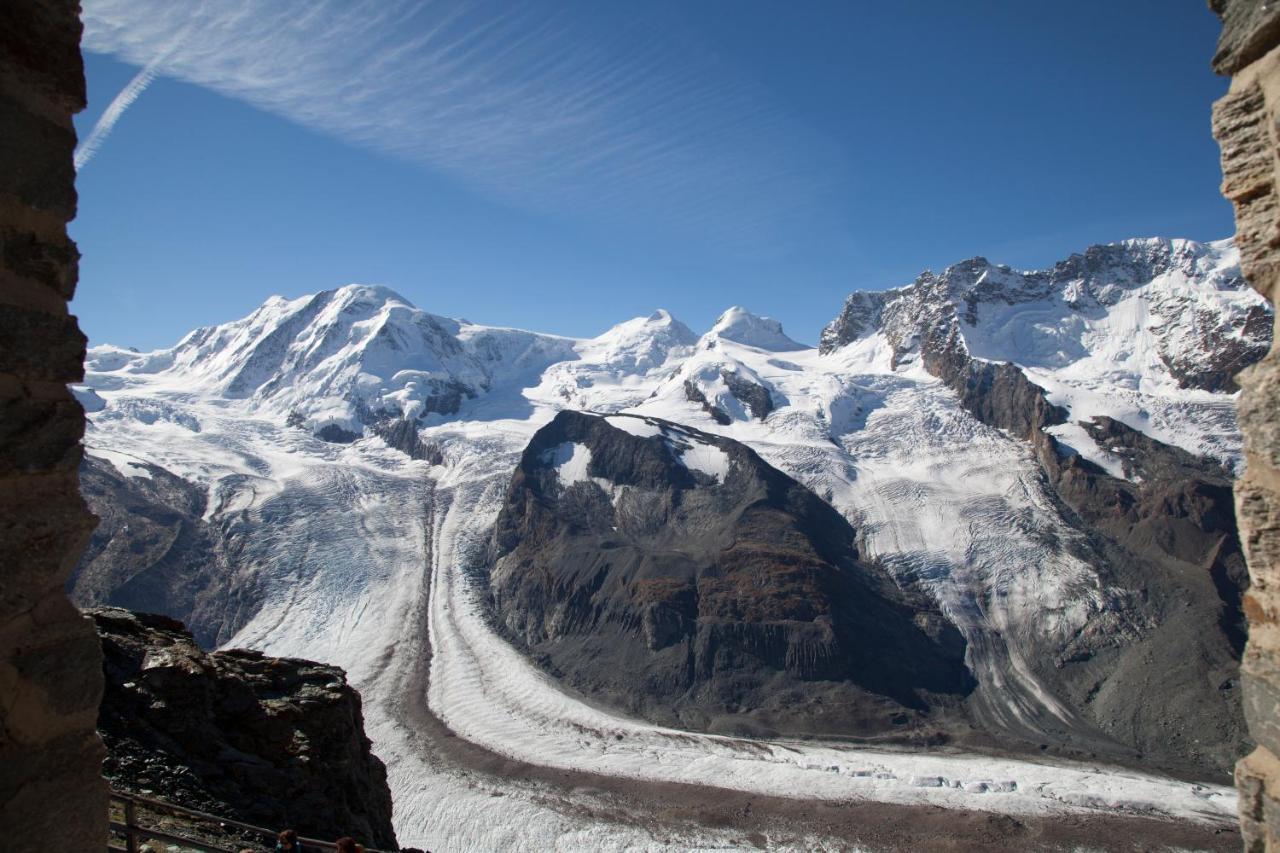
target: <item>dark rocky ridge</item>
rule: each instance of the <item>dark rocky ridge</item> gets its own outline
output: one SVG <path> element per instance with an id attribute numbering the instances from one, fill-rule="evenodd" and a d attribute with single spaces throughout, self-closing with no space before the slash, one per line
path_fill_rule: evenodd
<path id="1" fill-rule="evenodd" d="M 1102 446 L 1126 455 L 1125 471 L 1138 477 L 1137 483 L 1113 477 L 1065 449 L 1051 436 L 1039 431 L 1033 441 L 1046 477 L 1067 509 L 1066 519 L 1091 535 L 1104 578 L 1111 584 L 1139 592 L 1126 616 L 1127 630 L 1119 637 L 1086 628 L 1077 642 L 1062 650 L 1046 649 L 1039 659 L 1045 679 L 1069 696 L 1098 727 L 1122 743 L 1131 744 L 1146 760 L 1172 767 L 1198 767 L 1224 772 L 1248 749 L 1239 685 L 1239 661 L 1247 631 L 1241 600 L 1249 582 L 1237 530 L 1230 474 L 1217 465 L 1156 441 L 1114 420 L 1101 418 L 1084 426 Z"/>
<path id="2" fill-rule="evenodd" d="M 964 717 L 958 705 L 973 684 L 963 663 L 964 642 L 930 602 L 898 588 L 883 569 L 858 559 L 852 528 L 834 509 L 741 444 L 661 421 L 664 435 L 639 438 L 594 415 L 563 411 L 532 438 L 513 477 L 493 538 L 489 583 L 493 613 L 503 632 L 572 688 L 658 722 L 716 731 L 756 734 L 931 735 Z M 580 444 L 591 453 L 588 474 L 624 488 L 616 501 L 592 479 L 563 485 L 552 464 L 565 444 Z M 731 463 L 722 483 L 679 462 L 672 445 L 708 445 L 726 454 Z"/>
<path id="3" fill-rule="evenodd" d="M 303 660 L 271 658 L 244 649 L 204 653 L 181 623 L 165 617 L 108 608 L 90 610 L 103 645 L 106 688 L 97 725 L 109 752 L 102 771 L 115 787 L 264 827 L 294 828 L 306 836 L 332 839 L 350 834 L 380 849 L 396 849 L 385 769 L 365 735 L 359 694 L 346 684 L 343 670 Z"/>
<path id="4" fill-rule="evenodd" d="M 414 460 L 425 460 L 434 465 L 442 464 L 444 460 L 443 455 L 439 448 L 433 443 L 422 441 L 416 421 L 403 417 L 385 417 L 374 420 L 371 431 L 381 438 L 392 448 L 398 450 Z"/>
<path id="5" fill-rule="evenodd" d="M 731 418 L 720 408 L 710 403 L 706 396 L 691 380 L 685 379 L 683 385 L 685 396 L 688 401 L 699 404 L 706 413 L 717 423 L 725 426 L 731 422 Z"/>
<path id="6" fill-rule="evenodd" d="M 421 416 L 434 412 L 450 415 L 456 414 L 462 399 L 460 391 L 446 399 L 448 406 L 440 409 L 440 397 L 431 397 L 418 418 L 398 416 L 385 412 L 374 412 L 362 405 L 356 407 L 362 424 L 368 432 L 383 439 L 388 446 L 415 460 L 425 460 L 433 464 L 443 464 L 443 456 L 439 448 L 431 442 L 423 441 L 419 429 Z M 328 424 L 313 433 L 314 437 L 330 443 L 349 444 L 359 439 L 364 435 L 332 424 Z M 286 420 L 286 426 L 299 429 L 306 429 L 305 420 L 299 411 L 292 410 Z M 475 396 L 469 390 L 467 396 Z"/>
<path id="7" fill-rule="evenodd" d="M 202 647 L 211 648 L 229 640 L 259 608 L 261 593 L 251 574 L 236 572 L 238 545 L 244 533 L 234 517 L 217 526 L 204 521 L 207 491 L 154 464 L 136 463 L 147 471 L 148 477 L 123 476 L 109 463 L 87 456 L 81 464 L 81 489 L 90 508 L 100 520 L 81 559 L 67 584 L 71 599 L 81 607 L 109 605 L 146 612 L 166 612 L 189 626 Z"/>
<path id="8" fill-rule="evenodd" d="M 728 370 L 721 370 L 721 376 L 731 394 L 748 408 L 752 416 L 761 420 L 765 419 L 774 408 L 774 404 L 768 388 L 744 377 L 737 372 Z"/>

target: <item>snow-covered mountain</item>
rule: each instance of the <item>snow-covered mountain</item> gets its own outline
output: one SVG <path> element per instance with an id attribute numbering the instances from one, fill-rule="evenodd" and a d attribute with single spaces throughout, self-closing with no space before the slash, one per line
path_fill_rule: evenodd
<path id="1" fill-rule="evenodd" d="M 81 396 L 90 412 L 86 463 L 93 507 L 107 519 L 74 583 L 79 598 L 174 613 L 208 640 L 341 664 L 365 696 L 370 729 L 396 792 L 397 834 L 409 844 L 502 846 L 505 831 L 488 820 L 490 786 L 452 765 L 428 733 L 438 724 L 494 753 L 538 765 L 645 781 L 684 781 L 785 796 L 913 802 L 1029 814 L 1106 809 L 1214 821 L 1233 815 L 1232 791 L 1089 766 L 793 744 L 739 749 L 723 738 L 674 731 L 597 709 L 560 690 L 534 662 L 492 631 L 484 569 L 495 524 L 526 446 L 560 410 L 632 414 L 736 440 L 831 504 L 856 531 L 856 548 L 909 592 L 928 596 L 967 642 L 966 663 L 977 683 L 965 711 L 977 729 L 1011 748 L 1178 767 L 1202 774 L 1227 765 L 1243 743 L 1234 657 L 1243 569 L 1231 515 L 1230 473 L 1242 463 L 1231 376 L 1269 348 L 1271 309 L 1241 279 L 1231 245 L 1147 239 L 1092 248 L 1044 272 L 1018 272 L 975 258 L 896 290 L 852 295 L 815 350 L 789 339 L 777 322 L 732 307 L 701 338 L 662 310 L 585 340 L 482 326 L 423 313 L 388 289 L 354 285 L 295 300 L 272 299 L 244 320 L 195 331 L 173 348 L 152 353 L 93 347 Z M 523 830 L 550 844 L 571 835 L 580 844 L 654 843 L 550 802 L 542 789 L 502 786 Z M 708 843 L 700 834 L 671 844 Z"/>
<path id="2" fill-rule="evenodd" d="M 551 336 L 474 325 L 421 312 L 387 287 L 354 285 L 293 300 L 274 297 L 243 320 L 195 330 L 171 349 L 145 355 L 99 346 L 91 352 L 88 369 L 130 376 L 181 377 L 188 388 L 203 395 L 247 401 L 246 411 L 270 417 L 285 415 L 291 424 L 347 442 L 362 435 L 366 426 L 387 418 L 421 420 L 432 414 L 456 415 L 461 402 L 515 377 L 536 373 L 557 362 L 576 357 L 572 341 Z M 626 329 L 612 342 L 625 354 Z M 633 363 L 650 354 L 635 354 Z"/>
<path id="3" fill-rule="evenodd" d="M 1201 244 L 1183 240 L 1134 240 L 1095 247 L 1043 271 L 1022 272 L 975 257 L 937 274 L 925 272 L 910 285 L 890 291 L 851 294 L 839 316 L 822 332 L 820 350 L 827 354 L 846 347 L 885 343 L 893 366 L 921 360 L 928 366 L 954 352 L 985 361 L 1015 363 L 1030 380 L 1049 391 L 1049 400 L 1068 409 L 1071 423 L 1107 415 L 1166 443 L 1237 466 L 1240 456 L 1233 414 L 1222 393 L 1235 390 L 1234 374 L 1265 355 L 1271 336 L 1271 310 L 1240 276 L 1237 253 L 1229 241 Z M 1063 431 L 1097 462 L 1102 459 L 1081 431 L 1065 425 Z"/>

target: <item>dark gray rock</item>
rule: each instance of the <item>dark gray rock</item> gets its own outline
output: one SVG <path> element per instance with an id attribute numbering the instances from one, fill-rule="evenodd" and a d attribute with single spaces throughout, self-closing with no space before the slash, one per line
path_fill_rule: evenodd
<path id="1" fill-rule="evenodd" d="M 522 457 L 496 525 L 488 574 L 493 614 L 502 631 L 568 686 L 625 710 L 664 723 L 728 732 L 936 737 L 963 719 L 960 702 L 972 686 L 959 634 L 925 598 L 897 587 L 883 568 L 858 558 L 854 530 L 833 508 L 739 443 L 662 422 L 663 436 L 639 438 L 594 415 L 564 411 L 535 435 Z M 590 451 L 589 476 L 615 485 L 611 496 L 593 479 L 564 485 L 558 478 L 555 463 L 573 443 Z M 681 464 L 677 451 L 697 444 L 725 453 L 730 466 L 722 480 Z"/>
<path id="2" fill-rule="evenodd" d="M 1107 583 L 1138 591 L 1122 614 L 1133 630 L 1121 645 L 1112 643 L 1104 630 L 1087 639 L 1088 626 L 1074 649 L 1057 652 L 1060 663 L 1050 677 L 1068 695 L 1076 696 L 1092 720 L 1103 730 L 1137 749 L 1147 762 L 1172 768 L 1211 770 L 1225 775 L 1250 744 L 1241 709 L 1239 658 L 1248 634 L 1242 601 L 1249 582 L 1237 529 L 1230 475 L 1214 463 L 1162 444 L 1109 418 L 1084 425 L 1101 446 L 1121 455 L 1135 482 L 1114 478 L 1074 455 L 1065 454 L 1050 435 L 1038 437 L 1039 456 L 1054 491 L 1068 509 L 1067 519 L 1090 535 L 1098 552 L 1095 561 Z"/>
<path id="3" fill-rule="evenodd" d="M 754 418 L 764 420 L 774 408 L 774 404 L 768 388 L 744 377 L 735 371 L 722 370 L 720 374 L 731 394 L 748 408 Z"/>
<path id="4" fill-rule="evenodd" d="M 204 521 L 206 491 L 158 466 L 141 464 L 150 477 L 126 477 L 102 460 L 86 457 L 81 467 L 82 490 L 91 510 L 101 519 L 67 586 L 73 602 L 82 607 L 106 605 L 171 614 L 191 625 L 196 639 L 207 648 L 229 640 L 258 608 L 261 592 L 251 578 L 238 576 L 234 570 L 234 538 L 230 543 L 222 530 Z"/>
<path id="5" fill-rule="evenodd" d="M 109 752 L 102 771 L 116 788 L 147 793 L 177 804 L 269 828 L 294 828 L 304 836 L 332 839 L 347 835 L 382 849 L 396 849 L 391 798 L 384 765 L 373 753 L 364 731 L 360 697 L 339 668 L 297 659 L 272 658 L 253 651 L 235 650 L 204 653 L 181 623 L 167 617 L 110 608 L 89 610 L 102 641 L 106 687 L 97 725 Z"/>
<path id="6" fill-rule="evenodd" d="M 1222 21 L 1223 27 L 1212 62 L 1212 68 L 1218 74 L 1233 75 L 1261 57 L 1280 41 L 1280 7 L 1273 3 L 1260 0 L 1209 0 L 1209 7 Z"/>
<path id="7" fill-rule="evenodd" d="M 717 406 L 711 404 L 703 392 L 690 380 L 686 379 L 683 384 L 685 396 L 688 401 L 698 403 L 707 414 L 718 424 L 727 425 L 732 422 L 730 416 Z"/>
<path id="8" fill-rule="evenodd" d="M 435 444 L 422 441 L 416 422 L 405 418 L 385 418 L 377 420 L 371 428 L 373 433 L 379 436 L 391 447 L 400 451 L 415 460 L 426 460 L 435 465 L 442 464 L 444 460 L 442 452 Z"/>
<path id="9" fill-rule="evenodd" d="M 1193 304 L 1188 300 L 1181 309 L 1195 316 L 1199 339 L 1182 348 L 1161 350 L 1160 357 L 1182 388 L 1196 388 L 1213 392 L 1234 392 L 1239 390 L 1235 376 L 1245 368 L 1259 361 L 1269 350 L 1274 319 L 1271 312 L 1261 306 L 1251 307 L 1241 328 L 1223 327 L 1213 313 Z M 1195 358 L 1196 353 L 1212 352 L 1215 356 L 1209 360 Z"/>
<path id="10" fill-rule="evenodd" d="M 361 435 L 338 426 L 334 424 L 328 424 L 315 432 L 315 436 L 324 441 L 332 443 L 349 444 L 359 439 Z"/>
<path id="11" fill-rule="evenodd" d="M 1225 775 L 1249 744 L 1240 707 L 1239 660 L 1246 634 L 1241 598 L 1249 583 L 1236 528 L 1230 474 L 1212 460 L 1202 460 L 1104 417 L 1085 426 L 1102 447 L 1122 456 L 1127 473 L 1138 481 L 1119 480 L 1067 450 L 1043 429 L 1063 421 L 1066 413 L 1048 402 L 1045 393 L 1014 365 L 966 360 L 954 350 L 924 363 L 957 391 L 963 406 L 980 420 L 1031 442 L 1053 492 L 1063 505 L 1063 519 L 1089 537 L 1090 552 L 1078 555 L 1094 566 L 1108 587 L 1138 591 L 1117 610 L 1105 610 L 1064 646 L 1037 648 L 1028 657 L 1040 681 L 1065 698 L 1106 738 L 1131 750 L 1130 757 L 1172 770 Z M 1089 732 L 1070 732 L 1067 740 L 1089 740 Z M 1105 741 L 1097 749 L 1113 751 Z"/>

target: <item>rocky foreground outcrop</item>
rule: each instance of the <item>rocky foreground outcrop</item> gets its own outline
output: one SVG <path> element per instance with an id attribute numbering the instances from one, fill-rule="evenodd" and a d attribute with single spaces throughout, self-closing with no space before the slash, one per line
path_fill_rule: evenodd
<path id="1" fill-rule="evenodd" d="M 494 535 L 489 579 L 493 612 L 503 631 L 546 668 L 577 690 L 656 721 L 699 729 L 752 734 L 935 735 L 962 715 L 958 706 L 973 684 L 963 662 L 964 641 L 930 601 L 900 589 L 881 567 L 858 558 L 853 527 L 828 504 L 738 442 L 656 419 L 565 411 L 535 435 L 514 474 Z"/>
<path id="2" fill-rule="evenodd" d="M 102 770 L 113 786 L 269 828 L 293 827 L 306 836 L 334 839 L 348 834 L 379 849 L 396 849 L 391 820 L 392 804 L 383 763 L 373 754 L 364 732 L 360 695 L 347 684 L 342 669 L 303 660 L 273 658 L 248 650 L 204 652 L 181 623 L 163 616 L 102 607 L 89 610 L 102 640 L 106 686 L 98 727 L 109 753 Z"/>

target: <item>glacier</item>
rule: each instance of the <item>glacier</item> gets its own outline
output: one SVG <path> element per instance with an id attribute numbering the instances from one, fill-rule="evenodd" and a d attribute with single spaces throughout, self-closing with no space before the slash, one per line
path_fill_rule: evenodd
<path id="1" fill-rule="evenodd" d="M 1019 815 L 1132 814 L 1226 826 L 1236 819 L 1234 789 L 1085 761 L 796 741 L 758 741 L 676 731 L 613 714 L 569 694 L 489 628 L 473 572 L 519 456 L 535 431 L 565 407 L 599 413 L 636 434 L 655 434 L 648 416 L 737 439 L 826 499 L 858 528 L 860 551 L 883 562 L 900 582 L 922 585 L 966 636 L 987 719 L 1032 738 L 1046 726 L 1073 726 L 1073 710 L 1037 680 L 1015 640 L 1025 635 L 1066 637 L 1124 600 L 1076 550 L 1045 545 L 1080 535 L 1061 521 L 1026 441 L 976 420 L 920 357 L 918 318 L 950 299 L 969 352 L 977 359 L 1014 362 L 1072 416 L 1054 431 L 1065 445 L 1106 469 L 1128 477 L 1121 459 L 1095 443 L 1077 423 L 1106 414 L 1152 437 L 1238 469 L 1242 462 L 1231 387 L 1184 379 L 1214 373 L 1194 360 L 1207 336 L 1228 334 L 1266 303 L 1239 280 L 1235 250 L 1227 244 L 1131 240 L 1129 251 L 1176 260 L 1155 276 L 1117 267 L 1108 288 L 1091 285 L 1099 273 L 1050 282 L 991 266 L 963 293 L 895 291 L 854 295 L 846 324 L 815 349 L 790 340 L 776 321 L 731 308 L 701 337 L 662 310 L 585 340 L 487 326 L 426 314 L 387 288 L 353 285 L 290 301 L 275 296 L 244 320 L 194 331 L 171 349 L 144 354 L 106 345 L 91 348 L 80 396 L 91 403 L 85 451 L 135 478 L 155 464 L 209 491 L 206 519 L 236 544 L 235 576 L 259 596 L 225 644 L 337 664 L 364 696 L 368 732 L 388 768 L 400 841 L 435 849 L 718 849 L 747 845 L 732 828 L 650 826 L 607 819 L 579 806 L 599 796 L 511 778 L 503 784 L 438 756 L 426 717 L 489 752 L 535 766 L 647 782 L 680 782 L 783 797 L 928 805 Z M 373 428 L 391 418 L 410 422 L 441 460 L 408 459 Z M 849 849 L 837 840 L 782 835 L 769 841 L 780 849 Z M 691 446 L 685 463 L 716 477 L 722 460 Z M 561 476 L 585 477 L 585 464 L 567 447 Z"/>

